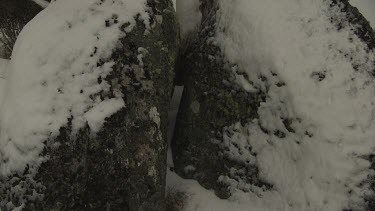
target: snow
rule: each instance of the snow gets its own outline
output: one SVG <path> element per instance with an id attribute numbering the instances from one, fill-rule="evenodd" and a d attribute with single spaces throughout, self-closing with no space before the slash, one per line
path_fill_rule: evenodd
<path id="1" fill-rule="evenodd" d="M 176 2 L 177 4 L 176 0 L 172 0 L 175 11 L 176 9 Z"/>
<path id="2" fill-rule="evenodd" d="M 150 110 L 149 115 L 150 119 L 155 123 L 156 123 L 157 126 L 160 127 L 161 120 L 160 118 L 160 114 L 159 114 L 157 109 L 156 107 L 152 107 Z"/>
<path id="3" fill-rule="evenodd" d="M 227 211 L 229 210 L 236 211 L 252 210 L 256 211 L 280 211 L 275 209 L 265 209 L 261 207 L 258 207 L 253 204 L 240 202 L 233 200 L 224 200 L 217 197 L 213 191 L 207 190 L 200 186 L 198 182 L 193 180 L 185 180 L 183 179 L 173 172 L 168 170 L 167 173 L 167 178 L 168 182 L 167 185 L 167 189 L 172 192 L 181 192 L 185 194 L 184 205 L 184 211 L 210 211 L 208 210 L 217 211 Z"/>
<path id="4" fill-rule="evenodd" d="M 125 105 L 124 101 L 120 98 L 114 98 L 107 100 L 103 101 L 98 104 L 93 108 L 86 112 L 84 116 L 92 132 L 95 133 L 99 132 L 105 122 L 105 118 L 110 116 L 112 115 L 122 108 L 126 106 Z"/>
<path id="5" fill-rule="evenodd" d="M 179 20 L 180 26 L 181 36 L 184 37 L 190 32 L 196 31 L 201 21 L 202 16 L 199 9 L 200 1 L 198 0 L 177 0 L 177 6 L 176 4 L 177 10 L 177 16 Z"/>
<path id="6" fill-rule="evenodd" d="M 170 186 L 186 192 L 189 196 L 186 205 L 186 210 L 250 210 L 309 211 L 341 211 L 345 209 L 364 210 L 365 204 L 364 198 L 373 197 L 368 178 L 374 175 L 374 171 L 369 169 L 371 164 L 366 158 L 375 151 L 375 125 L 374 121 L 375 107 L 375 90 L 372 72 L 375 68 L 375 52 L 368 49 L 353 32 L 355 26 L 350 26 L 337 6 L 330 8 L 326 0 L 286 0 L 282 1 L 264 0 L 233 0 L 219 2 L 220 8 L 217 15 L 218 24 L 216 36 L 213 40 L 222 50 L 224 55 L 233 66 L 232 70 L 236 77 L 235 82 L 248 92 L 265 92 L 267 97 L 258 110 L 259 118 L 245 124 L 237 123 L 223 128 L 224 138 L 214 142 L 221 143 L 227 149 L 225 153 L 228 158 L 246 165 L 259 167 L 259 178 L 273 186 L 270 190 L 247 183 L 234 175 L 242 171 L 232 167 L 230 176 L 219 176 L 218 181 L 229 185 L 232 195 L 228 200 L 221 200 L 215 197 L 212 192 L 205 190 L 193 181 L 184 180 L 169 172 Z M 343 29 L 338 31 L 330 20 L 333 16 L 343 22 Z M 248 78 L 239 75 L 238 70 L 244 70 Z"/>
<path id="7" fill-rule="evenodd" d="M 59 133 L 59 129 L 68 123 L 68 119 L 72 119 L 73 135 L 88 122 L 94 133 L 99 130 L 106 117 L 116 112 L 125 105 L 120 92 L 111 98 L 99 96 L 109 91 L 110 85 L 103 79 L 111 73 L 113 64 L 110 60 L 111 53 L 118 45 L 118 40 L 132 30 L 136 23 L 134 17 L 138 14 L 148 27 L 148 15 L 146 11 L 146 0 L 115 0 L 111 1 L 89 0 L 65 0 L 63 1 L 54 1 L 25 26 L 18 38 L 13 51 L 12 58 L 8 66 L 9 71 L 6 77 L 4 99 L 0 107 L 0 176 L 6 176 L 16 172 L 22 172 L 27 164 L 37 167 L 45 158 L 39 156 L 44 147 L 43 142 L 47 139 L 56 137 Z M 121 32 L 117 23 L 130 23 L 125 32 Z"/>
<path id="8" fill-rule="evenodd" d="M 375 53 L 369 51 L 353 33 L 349 24 L 342 30 L 338 32 L 329 19 L 329 15 L 335 15 L 343 20 L 343 15 L 338 12 L 337 8 L 330 9 L 325 1 L 303 1 L 289 0 L 276 3 L 272 1 L 220 1 L 219 22 L 217 40 L 229 61 L 238 64 L 239 69 L 244 69 L 254 85 L 254 89 L 266 92 L 268 97 L 258 110 L 259 120 L 243 125 L 230 125 L 227 139 L 232 144 L 247 144 L 252 147 L 256 157 L 248 153 L 246 158 L 242 153 L 232 150 L 234 159 L 248 159 L 259 167 L 261 178 L 273 185 L 273 191 L 263 192 L 264 207 L 279 205 L 287 210 L 341 210 L 348 207 L 355 209 L 363 204 L 362 198 L 367 194 L 368 185 L 358 186 L 373 172 L 369 170 L 370 163 L 361 158 L 372 153 L 375 145 L 374 136 L 374 83 L 370 71 L 374 69 Z M 287 119 L 292 121 L 293 132 L 289 132 L 283 121 Z M 325 75 L 321 81 L 314 76 L 319 73 Z M 281 198 L 270 204 L 266 198 Z M 285 133 L 285 138 L 277 137 L 276 132 Z M 260 76 L 267 78 L 266 82 L 260 81 Z M 307 131 L 312 137 L 305 135 Z"/>

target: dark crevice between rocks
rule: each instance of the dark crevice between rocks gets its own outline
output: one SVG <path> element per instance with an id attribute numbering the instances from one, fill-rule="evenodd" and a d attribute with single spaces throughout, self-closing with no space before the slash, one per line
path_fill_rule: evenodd
<path id="1" fill-rule="evenodd" d="M 178 59 L 177 84 L 185 86 L 179 111 L 172 147 L 175 167 L 175 171 L 184 178 L 194 179 L 207 189 L 213 189 L 219 198 L 228 198 L 230 193 L 228 184 L 218 182 L 219 176 L 227 176 L 234 180 L 243 179 L 248 182 L 261 187 L 271 188 L 272 186 L 260 180 L 258 176 L 258 170 L 256 166 L 245 166 L 226 157 L 220 143 L 223 139 L 223 128 L 231 125 L 239 121 L 245 123 L 258 117 L 257 110 L 260 104 L 265 98 L 263 93 L 250 94 L 237 86 L 233 81 L 235 77 L 230 67 L 234 65 L 227 62 L 223 57 L 221 50 L 207 39 L 215 35 L 215 23 L 217 6 L 215 1 L 202 1 L 201 10 L 203 17 L 199 32 L 188 37 L 179 54 Z M 244 169 L 246 177 L 230 175 L 230 168 Z M 187 170 L 190 165 L 195 170 Z"/>

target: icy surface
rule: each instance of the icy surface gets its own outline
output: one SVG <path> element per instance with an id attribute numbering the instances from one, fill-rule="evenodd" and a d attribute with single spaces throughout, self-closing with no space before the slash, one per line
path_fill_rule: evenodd
<path id="1" fill-rule="evenodd" d="M 176 2 L 177 4 L 176 0 L 172 0 L 175 11 L 176 9 Z"/>
<path id="2" fill-rule="evenodd" d="M 239 123 L 223 128 L 224 138 L 221 144 L 228 149 L 225 153 L 228 158 L 246 165 L 258 166 L 259 170 L 259 178 L 273 186 L 270 190 L 249 184 L 234 175 L 241 173 L 241 169 L 231 168 L 231 176 L 220 176 L 217 180 L 229 185 L 232 196 L 225 202 L 214 197 L 212 193 L 198 187 L 194 182 L 181 180 L 173 174 L 169 176 L 180 182 L 174 186 L 185 188 L 187 193 L 192 195 L 188 201 L 186 210 L 221 210 L 257 210 L 300 211 L 341 211 L 345 209 L 364 210 L 365 198 L 374 197 L 369 187 L 369 177 L 374 174 L 367 158 L 375 150 L 375 125 L 374 121 L 375 109 L 375 90 L 372 72 L 375 68 L 375 53 L 366 47 L 353 32 L 355 27 L 349 25 L 337 7 L 329 7 L 328 2 L 321 0 L 285 0 L 281 1 L 265 0 L 233 0 L 219 1 L 220 7 L 217 16 L 218 23 L 217 32 L 214 42 L 220 46 L 225 56 L 231 64 L 237 64 L 231 68 L 236 76 L 236 83 L 249 92 L 263 91 L 268 97 L 258 110 L 259 118 L 245 124 Z M 343 28 L 339 31 L 331 20 L 332 16 L 342 23 Z M 245 76 L 239 71 L 245 71 Z"/>
<path id="3" fill-rule="evenodd" d="M 148 15 L 146 11 L 146 0 L 115 0 L 111 1 L 89 0 L 62 0 L 53 2 L 24 27 L 14 47 L 5 86 L 6 91 L 0 109 L 0 175 L 5 176 L 15 172 L 22 172 L 26 165 L 38 166 L 44 158 L 39 156 L 44 146 L 43 142 L 47 139 L 58 136 L 59 128 L 68 124 L 68 119 L 72 117 L 72 128 L 74 133 L 88 122 L 93 131 L 98 131 L 105 117 L 112 114 L 125 105 L 120 94 L 111 98 L 101 98 L 99 94 L 109 92 L 110 85 L 103 79 L 111 73 L 113 62 L 110 61 L 111 51 L 117 47 L 120 37 L 127 36 L 120 29 L 119 23 L 131 23 L 124 30 L 129 33 L 136 24 L 134 19 L 135 15 L 140 14 L 140 18 L 148 27 Z"/>

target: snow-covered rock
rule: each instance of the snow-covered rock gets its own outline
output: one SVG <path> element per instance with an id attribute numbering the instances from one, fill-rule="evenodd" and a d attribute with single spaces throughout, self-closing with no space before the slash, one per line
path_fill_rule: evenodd
<path id="1" fill-rule="evenodd" d="M 172 91 L 177 44 L 177 23 L 172 3 L 168 0 L 157 1 L 135 0 L 61 0 L 52 2 L 28 24 L 23 29 L 15 45 L 6 76 L 5 93 L 0 109 L 0 209 L 10 210 L 16 207 L 34 210 L 164 210 L 165 159 L 167 151 L 166 146 L 166 134 L 168 103 Z"/>
<path id="2" fill-rule="evenodd" d="M 182 67 L 185 90 L 177 122 L 173 153 L 176 172 L 183 177 L 198 180 L 203 187 L 214 190 L 216 195 L 233 203 L 230 210 L 243 210 L 244 205 L 255 210 L 318 211 L 366 210 L 374 207 L 374 173 L 372 160 L 375 149 L 375 83 L 373 78 L 375 69 L 374 32 L 358 11 L 350 6 L 347 1 L 308 0 L 304 1 L 294 0 L 277 1 L 267 0 L 228 1 L 202 1 L 203 20 L 198 39 L 186 50 Z M 197 203 L 197 197 L 192 197 L 192 210 L 216 209 L 204 203 Z M 194 196 L 203 190 L 188 190 Z M 210 194 L 209 202 L 215 201 Z"/>

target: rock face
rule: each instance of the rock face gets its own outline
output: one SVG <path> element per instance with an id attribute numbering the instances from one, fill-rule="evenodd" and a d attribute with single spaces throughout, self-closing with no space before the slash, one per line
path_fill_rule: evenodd
<path id="1" fill-rule="evenodd" d="M 225 139 L 224 134 L 236 133 L 236 129 L 230 129 L 229 126 L 239 122 L 243 125 L 259 117 L 258 110 L 261 103 L 266 101 L 267 93 L 260 91 L 251 94 L 240 88 L 235 81 L 236 77 L 232 70 L 236 69 L 236 74 L 246 77 L 246 73 L 234 64 L 227 61 L 218 45 L 212 39 L 217 31 L 217 20 L 224 17 L 217 17 L 218 3 L 214 0 L 201 0 L 202 22 L 197 37 L 187 38 L 192 40 L 180 57 L 178 72 L 178 83 L 185 86 L 172 145 L 175 171 L 185 178 L 195 179 L 205 188 L 215 190 L 216 195 L 223 199 L 231 196 L 231 190 L 228 184 L 219 178 L 227 177 L 238 184 L 242 182 L 263 188 L 265 190 L 272 189 L 272 185 L 260 179 L 258 166 L 254 165 L 247 165 L 242 162 L 228 158 L 226 153 L 228 149 L 222 144 Z M 363 16 L 345 0 L 341 1 L 332 1 L 332 6 L 342 3 L 342 12 L 346 13 L 349 23 L 359 25 L 355 34 L 368 45 L 369 49 L 373 49 L 375 38 L 373 30 Z M 288 134 L 296 132 L 289 126 L 293 123 L 286 118 L 283 122 Z M 339 19 L 332 17 L 331 21 L 337 25 L 338 30 L 342 27 Z M 369 209 L 373 211 L 374 204 L 373 199 L 366 199 Z M 281 139 L 286 136 L 283 132 L 277 131 L 273 134 Z M 281 87 L 286 84 L 280 83 L 276 85 Z M 268 133 L 263 127 L 263 132 Z M 267 80 L 265 77 L 260 80 Z M 251 153 L 251 146 L 248 150 Z"/>
<path id="2" fill-rule="evenodd" d="M 42 8 L 33 2 L 28 0 L 4 0 L 0 2 L 0 12 L 1 10 L 0 17 L 0 58 L 9 59 L 14 45 L 18 35 L 26 23 L 31 20 L 34 16 L 40 12 Z"/>
<path id="3" fill-rule="evenodd" d="M 342 11 L 347 14 L 347 18 L 349 22 L 349 23 L 358 25 L 357 30 L 355 33 L 364 43 L 366 43 L 369 49 L 375 49 L 375 29 L 372 29 L 372 28 L 369 23 L 362 15 L 357 8 L 354 7 L 350 5 L 348 0 L 332 0 L 333 4 L 343 3 L 341 4 L 345 5 L 342 7 Z M 375 211 L 375 198 L 372 194 L 372 196 L 368 197 L 365 199 L 368 205 L 367 208 L 368 211 Z M 371 163 L 371 169 L 375 171 L 375 155 L 371 154 L 368 159 Z M 375 192 L 375 176 L 371 176 L 369 179 L 371 182 L 371 190 Z M 375 76 L 375 69 L 371 71 Z M 338 28 L 341 28 L 340 24 L 338 24 Z"/>
<path id="4" fill-rule="evenodd" d="M 167 146 L 167 115 L 170 97 L 173 89 L 174 67 L 177 53 L 178 37 L 178 25 L 172 3 L 168 0 L 148 0 L 147 5 L 149 9 L 150 28 L 146 29 L 144 22 L 137 17 L 136 26 L 119 41 L 119 47 L 113 50 L 109 62 L 113 62 L 112 72 L 105 78 L 97 78 L 98 82 L 102 80 L 107 82 L 110 86 L 110 92 L 100 94 L 102 98 L 110 97 L 121 92 L 126 106 L 108 118 L 99 132 L 94 134 L 88 126 L 80 130 L 76 136 L 72 136 L 71 120 L 68 126 L 61 128 L 58 137 L 46 141 L 43 155 L 49 158 L 38 169 L 26 168 L 23 174 L 16 174 L 2 179 L 3 184 L 0 188 L 1 209 L 5 211 L 22 205 L 27 210 L 165 210 L 165 185 Z M 103 20 L 103 24 L 110 26 L 115 23 L 122 30 L 126 30 L 127 23 L 118 22 L 114 16 L 112 20 Z M 97 66 L 105 64 L 99 61 Z"/>
<path id="5" fill-rule="evenodd" d="M 215 35 L 215 23 L 216 19 L 215 15 L 218 8 L 215 1 L 202 1 L 201 6 L 202 16 L 203 16 L 201 29 L 198 33 L 198 38 L 188 38 L 196 41 L 190 41 L 184 55 L 180 55 L 179 67 L 178 82 L 185 86 L 177 119 L 176 128 L 172 147 L 175 167 L 177 172 L 184 177 L 196 179 L 207 189 L 214 189 L 219 197 L 226 198 L 230 196 L 226 185 L 221 184 L 216 181 L 219 176 L 227 174 L 231 168 L 240 165 L 234 161 L 229 160 L 222 156 L 223 151 L 218 144 L 210 140 L 216 139 L 219 140 L 223 138 L 222 130 L 225 126 L 233 124 L 240 120 L 244 122 L 258 117 L 257 108 L 263 100 L 263 93 L 249 94 L 233 84 L 234 76 L 230 68 L 235 64 L 226 63 L 223 57 L 220 48 L 213 44 L 209 39 Z M 263 183 L 251 175 L 257 175 L 257 168 L 255 167 L 246 169 L 246 174 L 250 179 L 252 183 L 259 184 Z"/>
<path id="6" fill-rule="evenodd" d="M 356 35 L 366 43 L 370 49 L 374 49 L 375 47 L 375 30 L 371 27 L 369 23 L 362 15 L 357 8 L 350 5 L 348 0 L 332 0 L 332 5 L 341 3 L 343 5 L 342 10 L 345 14 L 346 12 L 349 23 L 358 25 L 356 33 Z M 338 22 L 338 28 L 342 27 Z"/>

